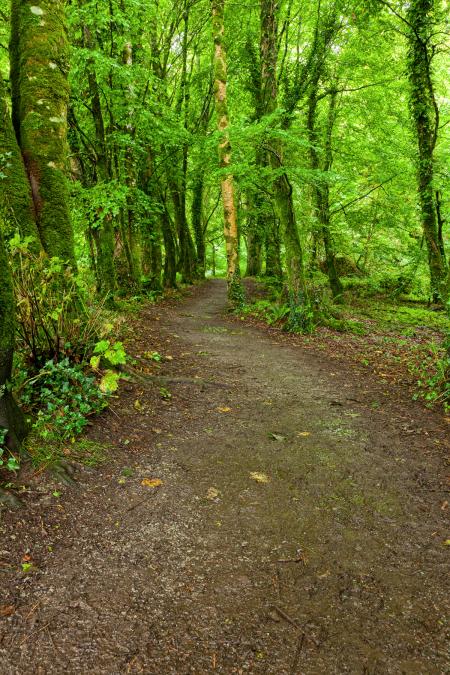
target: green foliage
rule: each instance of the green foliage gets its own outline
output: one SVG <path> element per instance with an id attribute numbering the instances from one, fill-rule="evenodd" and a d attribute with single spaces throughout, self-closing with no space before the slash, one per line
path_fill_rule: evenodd
<path id="1" fill-rule="evenodd" d="M 7 434 L 8 430 L 0 427 L 0 469 L 5 469 L 9 472 L 14 473 L 20 469 L 20 465 L 16 456 L 9 452 L 5 444 Z"/>
<path id="2" fill-rule="evenodd" d="M 37 416 L 34 425 L 36 432 L 44 439 L 60 439 L 65 440 L 73 438 L 82 433 L 88 424 L 90 416 L 101 411 L 107 406 L 108 398 L 106 392 L 102 392 L 99 388 L 94 377 L 88 376 L 81 365 L 71 363 L 67 357 L 58 362 L 50 361 L 45 364 L 36 377 L 32 378 L 23 386 L 21 394 L 21 403 L 31 410 L 38 408 Z"/>
<path id="3" fill-rule="evenodd" d="M 109 340 L 100 340 L 95 346 L 93 351 L 94 355 L 91 358 L 90 363 L 93 368 L 98 368 L 101 360 L 106 361 L 109 365 L 114 366 L 120 365 L 126 363 L 126 352 L 122 342 L 116 342 L 112 344 Z"/>
<path id="4" fill-rule="evenodd" d="M 419 398 L 430 404 L 435 403 L 442 405 L 445 411 L 450 411 L 450 341 L 448 337 L 443 347 L 435 343 L 431 343 L 419 366 L 412 366 L 411 371 L 417 378 L 417 392 L 414 396 L 415 400 Z"/>
<path id="5" fill-rule="evenodd" d="M 126 364 L 127 356 L 122 342 L 116 342 L 112 344 L 109 340 L 102 340 L 94 346 L 94 354 L 90 360 L 91 367 L 97 370 L 101 363 L 108 367 L 102 376 L 99 387 L 102 392 L 106 394 L 112 394 L 118 390 L 121 374 L 111 369 L 111 367 L 115 367 Z"/>
<path id="6" fill-rule="evenodd" d="M 102 330 L 103 320 L 101 304 L 92 309 L 86 304 L 87 290 L 81 278 L 56 257 L 50 258 L 43 253 L 36 255 L 30 248 L 31 238 L 21 239 L 17 234 L 10 242 L 10 249 L 14 290 L 16 299 L 19 348 L 38 369 L 51 358 L 58 360 L 67 356 L 73 359 L 82 360 L 92 347 Z"/>

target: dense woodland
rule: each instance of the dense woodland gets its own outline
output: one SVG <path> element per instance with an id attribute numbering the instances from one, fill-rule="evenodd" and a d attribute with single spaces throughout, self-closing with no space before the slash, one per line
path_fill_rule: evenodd
<path id="1" fill-rule="evenodd" d="M 105 406 L 127 358 L 115 335 L 115 317 L 130 304 L 157 299 L 163 292 L 216 275 L 227 275 L 229 309 L 249 312 L 241 279 L 252 276 L 264 281 L 271 294 L 263 307 L 289 331 L 310 332 L 320 325 L 346 330 L 345 307 L 376 295 L 430 310 L 444 320 L 450 289 L 448 257 L 450 93 L 448 87 L 448 3 L 444 0 L 313 0 L 258 0 L 248 3 L 220 0 L 0 0 L 0 184 L 1 206 L 0 275 L 0 410 L 2 464 L 14 471 L 31 417 L 43 439 L 56 432 L 70 436 L 82 430 L 87 416 Z M 437 352 L 440 402 L 448 397 L 448 358 L 444 347 Z"/>

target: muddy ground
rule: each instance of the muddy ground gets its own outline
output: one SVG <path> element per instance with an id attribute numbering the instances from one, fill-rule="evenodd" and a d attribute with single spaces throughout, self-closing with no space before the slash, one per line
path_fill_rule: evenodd
<path id="1" fill-rule="evenodd" d="M 2 512 L 0 524 L 0 673 L 188 674 L 221 673 L 314 674 L 371 673 L 438 674 L 450 672 L 445 616 L 448 605 L 448 540 L 445 476 L 449 426 L 442 416 L 388 389 L 385 383 L 353 371 L 352 366 L 291 344 L 279 335 L 224 316 L 225 283 L 214 280 L 191 291 L 187 298 L 147 308 L 132 324 L 127 348 L 141 359 L 136 367 L 166 380 L 126 383 L 111 409 L 97 419 L 89 435 L 104 447 L 109 459 L 94 469 L 80 468 L 77 474 L 78 488 L 65 489 L 55 498 L 45 476 L 37 476 L 22 511 Z M 147 352 L 159 351 L 165 358 L 159 363 L 145 361 Z M 25 559 L 33 566 L 25 573 L 20 566 Z"/>

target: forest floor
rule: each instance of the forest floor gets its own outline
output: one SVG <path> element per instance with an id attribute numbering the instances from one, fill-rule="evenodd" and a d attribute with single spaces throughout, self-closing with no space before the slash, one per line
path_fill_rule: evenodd
<path id="1" fill-rule="evenodd" d="M 184 299 L 149 306 L 129 321 L 127 347 L 145 373 L 164 380 L 124 384 L 114 405 L 96 420 L 89 435 L 107 454 L 107 460 L 94 468 L 81 467 L 77 473 L 78 488 L 56 488 L 45 473 L 32 476 L 24 510 L 2 513 L 0 524 L 0 674 L 89 673 L 110 675 L 126 673 L 195 674 L 211 673 L 324 674 L 360 673 L 437 674 L 449 672 L 445 617 L 448 606 L 448 547 L 445 520 L 449 512 L 445 490 L 445 456 L 449 446 L 449 425 L 443 416 L 411 401 L 406 391 L 321 350 L 303 349 L 280 333 L 225 316 L 225 283 L 216 279 L 189 291 Z M 147 359 L 155 350 L 164 357 L 159 363 Z"/>

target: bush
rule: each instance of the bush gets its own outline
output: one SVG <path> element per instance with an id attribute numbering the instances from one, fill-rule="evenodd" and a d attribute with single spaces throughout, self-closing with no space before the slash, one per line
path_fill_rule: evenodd
<path id="1" fill-rule="evenodd" d="M 87 291 L 78 276 L 57 257 L 50 258 L 43 253 L 38 255 L 30 250 L 31 237 L 22 240 L 17 234 L 10 242 L 13 281 L 17 307 L 18 339 L 17 349 L 25 356 L 29 364 L 38 369 L 51 359 L 58 360 L 67 357 L 74 361 L 82 362 L 101 336 L 103 319 L 103 308 L 101 304 L 94 309 L 89 308 L 86 301 Z"/>
<path id="2" fill-rule="evenodd" d="M 107 406 L 108 400 L 108 394 L 100 390 L 94 377 L 87 375 L 80 364 L 73 364 L 66 358 L 56 363 L 52 361 L 47 362 L 37 375 L 24 384 L 21 395 L 21 404 L 30 410 L 39 408 L 34 426 L 35 430 L 43 438 L 65 440 L 73 438 L 82 432 L 89 423 L 89 416 L 99 412 Z"/>

